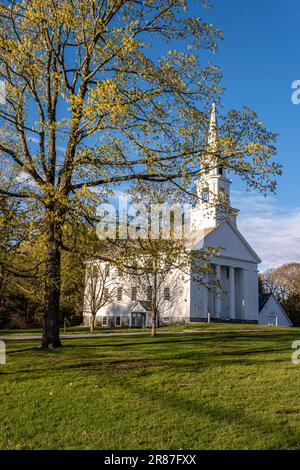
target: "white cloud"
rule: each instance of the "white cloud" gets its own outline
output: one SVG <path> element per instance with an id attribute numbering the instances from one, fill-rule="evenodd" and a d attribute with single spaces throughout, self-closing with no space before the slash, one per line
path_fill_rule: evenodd
<path id="1" fill-rule="evenodd" d="M 259 270 L 264 270 L 271 267 L 276 267 L 285 263 L 294 261 L 300 263 L 300 207 L 293 207 L 291 208 L 278 205 L 277 200 L 273 197 L 266 198 L 259 195 L 244 194 L 240 192 L 233 191 L 232 204 L 240 210 L 240 214 L 238 218 L 238 227 L 253 248 L 263 261 Z"/>

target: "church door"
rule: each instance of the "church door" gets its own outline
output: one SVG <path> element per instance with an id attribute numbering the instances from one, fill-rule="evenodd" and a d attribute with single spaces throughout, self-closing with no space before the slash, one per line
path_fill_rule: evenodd
<path id="1" fill-rule="evenodd" d="M 131 316 L 131 327 L 139 328 L 143 328 L 144 326 L 144 319 L 145 315 L 142 313 L 132 313 Z"/>

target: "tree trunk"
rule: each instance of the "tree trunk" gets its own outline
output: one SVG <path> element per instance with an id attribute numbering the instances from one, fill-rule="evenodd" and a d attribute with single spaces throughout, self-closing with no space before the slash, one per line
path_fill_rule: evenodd
<path id="1" fill-rule="evenodd" d="M 153 263 L 154 269 L 154 277 L 153 290 L 152 309 L 152 321 L 151 336 L 154 337 L 156 336 L 157 318 L 157 261 L 155 258 Z"/>
<path id="2" fill-rule="evenodd" d="M 152 312 L 152 317 L 151 315 L 152 323 L 151 332 L 151 336 L 154 337 L 156 336 L 157 318 L 157 314 L 156 309 L 153 309 Z"/>
<path id="3" fill-rule="evenodd" d="M 93 332 L 95 327 L 95 315 L 92 315 L 91 317 L 90 328 L 90 332 Z"/>
<path id="4" fill-rule="evenodd" d="M 45 287 L 45 310 L 43 335 L 41 347 L 47 349 L 52 349 L 61 346 L 59 334 L 60 316 L 59 308 L 60 306 L 60 281 L 61 259 L 61 254 L 60 250 L 61 242 L 61 229 L 54 222 L 50 222 L 48 231 L 47 246 L 46 271 L 45 274 L 46 278 Z"/>

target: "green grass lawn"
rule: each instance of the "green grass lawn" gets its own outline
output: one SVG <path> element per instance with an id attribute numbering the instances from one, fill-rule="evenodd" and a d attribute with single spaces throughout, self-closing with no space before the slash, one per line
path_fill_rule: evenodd
<path id="1" fill-rule="evenodd" d="M 213 323 L 208 324 L 206 323 L 194 323 L 190 324 L 176 325 L 160 327 L 158 331 L 169 331 L 192 330 L 200 330 L 207 331 L 208 329 L 217 330 L 237 330 L 235 329 L 258 330 L 265 327 L 253 324 L 236 325 L 228 323 L 221 324 Z M 72 326 L 66 328 L 66 334 L 81 334 L 114 333 L 140 332 L 144 331 L 146 335 L 150 332 L 150 328 L 140 329 L 142 328 L 118 328 L 100 327 L 96 327 L 92 333 L 89 327 L 85 326 Z M 42 333 L 42 328 L 10 329 L 4 328 L 0 330 L 0 336 L 20 336 L 35 335 L 40 336 Z M 64 335 L 64 329 L 60 328 L 61 335 Z M 279 327 L 274 327 L 277 332 Z M 269 329 L 273 327 L 268 327 Z"/>
<path id="2" fill-rule="evenodd" d="M 300 367 L 291 363 L 291 341 L 300 338 L 300 329 L 251 327 L 242 329 L 240 325 L 196 325 L 194 328 L 204 332 L 161 336 L 153 340 L 148 336 L 98 338 L 65 340 L 64 347 L 58 350 L 46 352 L 39 350 L 39 341 L 7 342 L 7 364 L 0 367 L 0 449 L 276 449 L 300 449 Z"/>
<path id="3" fill-rule="evenodd" d="M 84 334 L 88 333 L 92 334 L 101 333 L 111 333 L 136 332 L 140 332 L 142 329 L 116 328 L 100 327 L 96 327 L 92 333 L 89 327 L 81 326 L 66 327 L 66 334 Z M 30 329 L 0 329 L 0 336 L 13 336 L 42 335 L 42 328 L 32 328 Z M 63 335 L 64 333 L 64 328 L 60 328 L 60 334 Z"/>

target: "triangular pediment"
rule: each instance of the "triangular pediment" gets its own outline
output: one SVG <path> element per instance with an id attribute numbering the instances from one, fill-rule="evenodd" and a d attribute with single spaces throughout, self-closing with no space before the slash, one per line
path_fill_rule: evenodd
<path id="1" fill-rule="evenodd" d="M 130 310 L 131 313 L 146 313 L 150 311 L 151 311 L 151 302 L 147 301 L 136 301 L 133 305 Z"/>
<path id="2" fill-rule="evenodd" d="M 199 236 L 198 240 L 193 247 L 194 250 L 210 247 L 219 247 L 222 249 L 220 256 L 258 264 L 261 260 L 251 247 L 243 236 L 235 226 L 230 221 L 225 221 L 212 229 L 208 230 L 201 236 L 199 231 Z"/>

